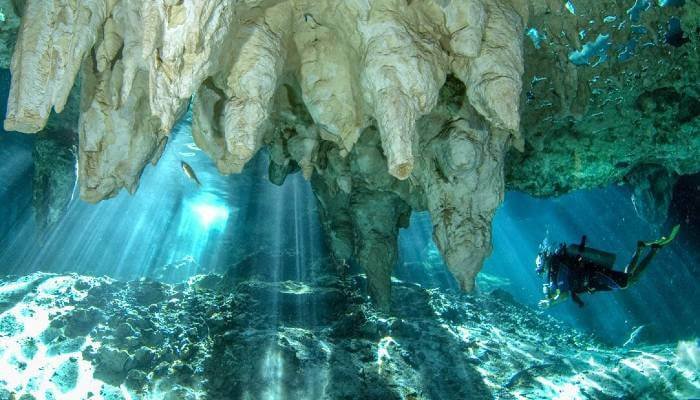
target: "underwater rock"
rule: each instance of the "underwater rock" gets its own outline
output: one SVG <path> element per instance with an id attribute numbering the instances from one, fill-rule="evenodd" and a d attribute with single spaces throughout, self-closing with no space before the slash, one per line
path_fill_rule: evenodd
<path id="1" fill-rule="evenodd" d="M 696 82 L 700 72 L 700 4 L 688 1 L 681 6 L 662 6 L 660 2 L 635 2 L 641 6 L 629 8 L 632 2 L 620 1 L 577 0 L 574 13 L 566 8 L 567 2 L 532 1 L 528 37 L 524 42 L 525 68 L 521 98 L 522 135 L 524 139 L 524 151 L 509 150 L 506 165 L 506 183 L 508 188 L 539 196 L 560 195 L 574 190 L 591 188 L 624 182 L 627 175 L 640 166 L 657 165 L 675 176 L 700 172 L 700 88 Z M 666 43 L 668 20 L 678 17 L 691 40 L 677 48 Z M 589 52 L 587 63 L 574 63 L 570 56 L 579 52 Z M 604 36 L 600 46 L 593 44 Z"/>
<path id="2" fill-rule="evenodd" d="M 112 385 L 117 386 L 121 384 L 127 375 L 126 366 L 130 356 L 126 351 L 117 349 L 110 346 L 102 346 L 97 352 L 94 360 L 96 364 L 94 373 L 94 377 L 102 381 Z"/>
<path id="3" fill-rule="evenodd" d="M 131 295 L 136 302 L 142 306 L 146 306 L 163 301 L 167 295 L 168 286 L 156 281 L 144 281 L 138 284 L 130 284 Z"/>
<path id="4" fill-rule="evenodd" d="M 61 325 L 66 336 L 73 338 L 87 335 L 94 327 L 104 319 L 104 317 L 99 309 L 94 307 L 89 307 L 91 308 L 74 310 L 54 320 L 52 326 Z"/>
<path id="5" fill-rule="evenodd" d="M 673 189 L 678 177 L 664 168 L 657 165 L 641 165 L 626 176 L 625 181 L 632 187 L 632 203 L 637 214 L 640 218 L 653 226 L 658 228 L 666 221 L 673 194 Z"/>
<path id="6" fill-rule="evenodd" d="M 37 340 L 34 338 L 27 338 L 26 340 L 22 341 L 21 346 L 22 355 L 29 360 L 33 359 L 38 351 Z"/>
<path id="7" fill-rule="evenodd" d="M 48 274 L 34 274 L 16 280 L 13 285 L 3 285 L 0 291 L 0 314 L 12 308 L 24 298 L 28 294 L 34 291 L 52 276 Z"/>
<path id="8" fill-rule="evenodd" d="M 156 357 L 156 353 L 153 349 L 143 346 L 142 346 L 134 352 L 134 367 L 141 369 L 148 369 L 154 365 L 152 365 Z"/>
<path id="9" fill-rule="evenodd" d="M 79 3 L 68 4 L 58 1 L 49 2 L 29 0 L 24 3 L 23 15 L 32 16 L 22 20 L 10 67 L 13 72 L 5 124 L 6 130 L 14 130 L 34 133 L 40 131 L 47 123 L 51 108 L 60 113 L 65 105 L 83 61 L 95 42 L 98 31 L 111 7 L 106 1 L 84 1 Z"/>
<path id="10" fill-rule="evenodd" d="M 55 334 L 60 335 L 49 341 L 46 341 L 46 337 L 41 337 L 47 346 L 46 353 L 47 355 L 54 356 L 73 353 L 79 351 L 83 346 L 85 342 L 84 337 L 68 338 L 62 335 L 63 331 L 56 331 Z"/>
<path id="11" fill-rule="evenodd" d="M 20 322 L 17 319 L 14 315 L 8 314 L 0 317 L 0 336 L 14 336 L 23 331 L 25 326 Z"/>
<path id="12" fill-rule="evenodd" d="M 77 358 L 71 357 L 59 366 L 54 374 L 51 378 L 51 382 L 55 384 L 62 393 L 70 392 L 77 384 L 79 372 L 78 362 Z"/>
<path id="13" fill-rule="evenodd" d="M 160 266 L 149 272 L 149 277 L 159 282 L 172 283 L 177 283 L 185 281 L 196 272 L 201 272 L 201 267 L 192 256 L 185 256 L 183 258 L 162 266 Z"/>
<path id="14" fill-rule="evenodd" d="M 46 232 L 57 223 L 66 211 L 69 204 L 73 197 L 77 183 L 77 135 L 70 131 L 59 133 L 55 131 L 50 134 L 42 134 L 35 139 L 32 157 L 34 168 L 32 186 L 32 203 L 36 222 L 42 232 Z"/>
<path id="15" fill-rule="evenodd" d="M 118 387 L 114 387 L 109 385 L 103 385 L 100 390 L 99 395 L 105 400 L 125 400 L 124 396 L 123 396 L 121 391 Z"/>
<path id="16" fill-rule="evenodd" d="M 133 369 L 128 372 L 126 377 L 125 384 L 131 389 L 138 392 L 145 386 L 146 386 L 148 382 L 148 378 L 145 372 Z"/>
<path id="17" fill-rule="evenodd" d="M 253 278 L 228 288 L 201 288 L 193 282 L 163 286 L 170 296 L 144 307 L 131 293 L 152 288 L 146 281 L 124 283 L 101 278 L 56 275 L 0 316 L 17 315 L 26 322 L 29 309 L 43 317 L 32 319 L 34 329 L 51 326 L 65 305 L 55 289 L 58 284 L 75 287 L 80 280 L 102 288 L 110 300 L 98 305 L 88 296 L 77 296 L 71 304 L 75 313 L 97 307 L 106 320 L 82 338 L 81 345 L 63 354 L 48 353 L 43 357 L 26 357 L 18 344 L 34 338 L 26 331 L 0 337 L 1 360 L 0 396 L 16 399 L 31 392 L 32 382 L 47 382 L 42 390 L 57 397 L 118 399 L 131 398 L 177 399 L 291 398 L 338 399 L 344 398 L 411 399 L 553 398 L 562 395 L 562 387 L 573 398 L 698 398 L 697 345 L 695 341 L 658 345 L 630 344 L 627 348 L 607 346 L 517 302 L 504 290 L 475 297 L 398 282 L 392 284 L 392 314 L 378 313 L 366 297 L 364 276 L 353 276 L 329 286 L 286 281 L 256 282 Z M 0 286 L 1 291 L 23 281 L 9 279 Z M 340 291 L 344 300 L 326 297 L 328 291 Z M 52 340 L 60 341 L 64 327 L 59 327 Z M 199 277 L 199 281 L 222 279 L 214 275 Z M 299 296 L 296 306 L 283 296 Z M 298 318 L 276 318 L 286 313 L 295 313 Z M 122 340 L 126 331 L 137 343 Z M 36 275 L 21 279 L 30 282 Z"/>
<path id="18" fill-rule="evenodd" d="M 2 15 L 0 23 L 0 68 L 8 69 L 10 66 L 11 59 L 17 37 L 17 32 L 21 23 L 22 7 L 25 1 L 7 0 L 0 0 L 0 15 Z"/>

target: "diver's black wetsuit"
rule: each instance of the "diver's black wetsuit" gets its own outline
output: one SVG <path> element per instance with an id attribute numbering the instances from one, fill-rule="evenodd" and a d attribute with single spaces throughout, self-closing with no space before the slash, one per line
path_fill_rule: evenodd
<path id="1" fill-rule="evenodd" d="M 561 246 L 552 256 L 548 274 L 548 280 L 552 289 L 570 293 L 573 301 L 580 306 L 584 304 L 578 296 L 579 293 L 592 293 L 598 291 L 608 291 L 627 287 L 629 278 L 627 273 L 620 271 L 615 271 L 610 267 L 589 262 L 577 255 L 568 254 L 565 246 Z"/>
<path id="2" fill-rule="evenodd" d="M 586 247 L 586 236 L 582 237 L 580 244 L 561 244 L 556 251 L 550 252 L 546 247 L 541 249 L 536 260 L 537 272 L 540 276 L 546 270 L 547 282 L 542 288 L 546 298 L 539 302 L 540 307 L 548 307 L 566 299 L 568 295 L 580 306 L 584 305 L 577 294 L 584 293 L 592 293 L 598 291 L 607 291 L 626 288 L 638 281 L 641 275 L 659 250 L 673 241 L 678 233 L 680 225 L 675 225 L 668 237 L 664 236 L 654 242 L 646 242 L 638 241 L 636 250 L 632 258 L 623 271 L 613 270 L 616 256 L 612 253 Z M 649 249 L 643 257 L 644 249 Z"/>

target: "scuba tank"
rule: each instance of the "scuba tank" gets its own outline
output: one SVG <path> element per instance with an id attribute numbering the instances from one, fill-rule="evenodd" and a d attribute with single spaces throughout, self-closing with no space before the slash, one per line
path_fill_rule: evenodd
<path id="1" fill-rule="evenodd" d="M 602 266 L 609 269 L 612 269 L 615 263 L 616 258 L 616 254 L 585 247 L 586 240 L 586 236 L 583 236 L 580 244 L 569 244 L 566 248 L 566 253 L 571 256 L 577 257 L 581 257 L 583 261 Z"/>

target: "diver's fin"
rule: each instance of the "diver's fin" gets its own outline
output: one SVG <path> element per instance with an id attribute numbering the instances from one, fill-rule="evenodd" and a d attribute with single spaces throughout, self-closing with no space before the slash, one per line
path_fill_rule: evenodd
<path id="1" fill-rule="evenodd" d="M 663 236 L 659 239 L 655 241 L 651 242 L 644 242 L 645 246 L 651 246 L 655 245 L 660 246 L 664 246 L 670 243 L 674 240 L 678 233 L 680 228 L 680 225 L 675 225 L 672 229 L 672 230 L 668 237 Z"/>

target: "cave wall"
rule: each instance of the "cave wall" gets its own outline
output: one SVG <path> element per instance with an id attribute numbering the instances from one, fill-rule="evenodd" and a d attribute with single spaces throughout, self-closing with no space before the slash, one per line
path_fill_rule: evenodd
<path id="1" fill-rule="evenodd" d="M 533 12 L 528 23 L 528 37 L 524 43 L 525 60 L 524 87 L 521 95 L 522 113 L 522 134 L 525 140 L 524 151 L 510 150 L 506 167 L 507 188 L 539 196 L 554 196 L 578 189 L 598 187 L 621 182 L 632 183 L 635 190 L 647 190 L 635 184 L 643 181 L 633 178 L 643 170 L 649 174 L 659 168 L 672 175 L 692 174 L 700 171 L 700 88 L 697 81 L 700 71 L 700 2 L 689 0 L 681 7 L 671 6 L 661 7 L 653 2 L 601 1 L 575 1 L 575 15 L 563 6 Z M 679 21 L 682 32 L 674 35 L 668 26 L 673 19 Z"/>

